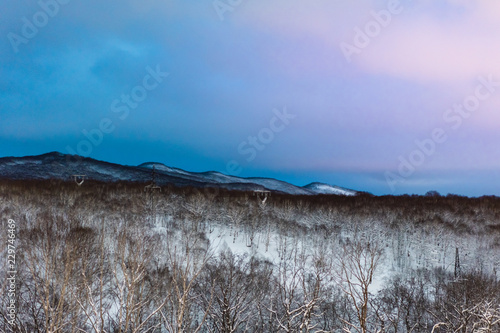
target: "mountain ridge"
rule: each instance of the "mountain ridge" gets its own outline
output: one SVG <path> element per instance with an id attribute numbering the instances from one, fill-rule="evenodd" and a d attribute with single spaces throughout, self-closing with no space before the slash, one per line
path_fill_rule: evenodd
<path id="1" fill-rule="evenodd" d="M 0 158 L 0 179 L 27 180 L 46 180 L 51 179 L 70 180 L 73 175 L 86 175 L 89 179 L 106 182 L 126 181 L 137 182 L 150 182 L 152 177 L 152 170 L 154 166 L 156 181 L 161 187 L 170 184 L 181 187 L 187 186 L 200 187 L 218 187 L 233 190 L 249 191 L 264 190 L 295 195 L 315 195 L 319 194 L 350 195 L 357 195 L 358 191 L 327 184 L 315 182 L 301 187 L 275 178 L 257 177 L 240 177 L 227 175 L 217 171 L 193 172 L 170 166 L 157 162 L 147 162 L 134 166 L 125 165 L 98 160 L 92 158 L 66 154 L 55 151 L 44 154 L 18 157 L 9 156 Z"/>

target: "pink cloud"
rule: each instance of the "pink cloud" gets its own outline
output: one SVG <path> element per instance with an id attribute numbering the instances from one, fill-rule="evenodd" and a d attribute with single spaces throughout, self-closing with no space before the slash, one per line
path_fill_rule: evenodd
<path id="1" fill-rule="evenodd" d="M 497 33 L 500 20 L 500 8 L 498 4 L 493 4 L 480 1 L 475 8 L 454 17 L 441 17 L 413 8 L 409 9 L 396 19 L 375 38 L 369 46 L 363 49 L 357 60 L 357 64 L 367 72 L 386 74 L 411 80 L 453 82 L 475 80 L 478 75 L 494 74 L 500 76 L 500 70 L 497 63 L 500 58 L 500 38 Z M 455 0 L 451 2 L 462 2 Z"/>
<path id="2" fill-rule="evenodd" d="M 500 73 L 497 64 L 500 57 L 500 38 L 498 34 L 500 27 L 500 2 L 481 0 L 474 2 L 462 0 L 448 0 L 446 4 L 438 4 L 434 1 L 409 2 L 401 0 L 402 13 L 393 16 L 389 25 L 383 28 L 378 36 L 372 38 L 370 44 L 353 57 L 353 66 L 358 66 L 360 71 L 385 75 L 390 75 L 412 80 L 453 82 L 474 79 L 478 74 Z M 271 34 L 277 34 L 281 37 L 321 41 L 323 61 L 317 62 L 318 70 L 339 55 L 341 42 L 352 43 L 356 27 L 363 29 L 369 21 L 373 21 L 372 13 L 387 9 L 390 1 L 384 2 L 366 0 L 353 2 L 318 0 L 313 3 L 294 0 L 261 1 L 253 0 L 242 4 L 234 14 L 238 24 L 248 25 Z"/>

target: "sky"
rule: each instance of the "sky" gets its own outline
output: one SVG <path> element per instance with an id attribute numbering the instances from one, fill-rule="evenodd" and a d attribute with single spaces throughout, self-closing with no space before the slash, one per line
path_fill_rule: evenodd
<path id="1" fill-rule="evenodd" d="M 469 196 L 500 195 L 500 33 L 500 2 L 491 0 L 206 0 L 39 0 L 4 0 L 0 18 L 0 156 L 27 156 L 56 151 L 129 165 L 153 161 L 191 171 L 213 170 L 244 177 L 258 176 L 278 178 L 301 186 L 317 181 L 378 194 L 423 194 L 432 190 Z"/>

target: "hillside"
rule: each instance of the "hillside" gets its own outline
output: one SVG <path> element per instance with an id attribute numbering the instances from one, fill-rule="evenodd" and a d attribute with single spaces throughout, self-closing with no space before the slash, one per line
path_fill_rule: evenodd
<path id="1" fill-rule="evenodd" d="M 247 178 L 225 175 L 221 173 L 212 171 L 200 173 L 191 172 L 154 162 L 144 163 L 138 166 L 128 166 L 72 155 L 67 155 L 55 152 L 37 156 L 17 157 L 8 157 L 0 158 L 0 179 L 25 180 L 47 180 L 51 179 L 62 180 L 70 180 L 73 175 L 85 175 L 88 179 L 105 182 L 125 181 L 130 182 L 150 182 L 152 177 L 152 169 L 155 168 L 155 180 L 160 186 L 172 185 L 180 187 L 190 186 L 195 187 L 210 187 L 244 191 L 259 190 L 267 190 L 280 193 L 299 195 L 308 195 L 325 194 L 325 186 L 331 189 L 330 194 L 345 195 L 355 195 L 356 191 L 341 188 L 324 184 L 322 188 L 311 186 L 301 187 L 282 181 L 270 178 L 261 178 L 255 177 Z"/>

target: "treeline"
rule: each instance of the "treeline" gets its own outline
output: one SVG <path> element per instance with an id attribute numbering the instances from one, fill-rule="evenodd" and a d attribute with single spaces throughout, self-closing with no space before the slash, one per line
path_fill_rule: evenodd
<path id="1" fill-rule="evenodd" d="M 494 273 L 472 265 L 463 265 L 450 270 L 446 265 L 417 269 L 408 264 L 405 271 L 397 268 L 416 255 L 407 244 L 419 229 L 437 238 L 440 248 L 446 245 L 453 254 L 458 246 L 446 243 L 445 238 L 469 237 L 498 254 L 498 229 L 494 228 L 499 207 L 497 198 L 410 197 L 334 196 L 300 197 L 274 194 L 264 203 L 252 193 L 246 193 L 207 189 L 165 187 L 153 193 L 144 190 L 144 184 L 86 182 L 80 187 L 66 182 L 0 182 L 0 212 L 2 220 L 13 219 L 17 222 L 16 259 L 16 319 L 13 327 L 8 323 L 7 293 L 1 293 L 0 330 L 22 332 L 316 332 L 500 332 L 500 285 Z M 1 281 L 7 278 L 2 270 Z M 2 245 L 8 240 L 2 235 Z"/>
<path id="2" fill-rule="evenodd" d="M 435 194 L 427 196 L 375 196 L 365 193 L 355 196 L 346 196 L 328 195 L 304 196 L 274 193 L 266 206 L 279 210 L 284 209 L 296 217 L 323 214 L 323 218 L 353 223 L 371 220 L 396 228 L 409 224 L 421 226 L 438 226 L 455 232 L 476 235 L 494 233 L 500 233 L 500 197 L 488 196 L 473 198 L 454 195 L 441 196 Z M 57 180 L 24 181 L 0 180 L 0 197 L 7 203 L 11 198 L 15 204 L 33 205 L 42 206 L 48 203 L 62 211 L 71 209 L 77 211 L 90 206 L 103 210 L 129 214 L 132 210 L 134 217 L 140 211 L 145 209 L 146 199 L 144 188 L 146 184 L 121 182 L 109 183 L 87 181 L 80 188 L 73 182 L 65 182 Z M 166 186 L 161 191 L 155 194 L 156 203 L 164 212 L 171 213 L 168 209 L 179 203 L 177 198 L 188 198 L 198 195 L 205 197 L 214 203 L 243 205 L 249 208 L 249 215 L 253 212 L 252 208 L 257 202 L 253 192 L 230 191 L 218 188 L 201 188 Z M 323 219 L 321 223 L 327 225 L 330 221 Z M 11 206 L 4 205 L 7 214 Z"/>

